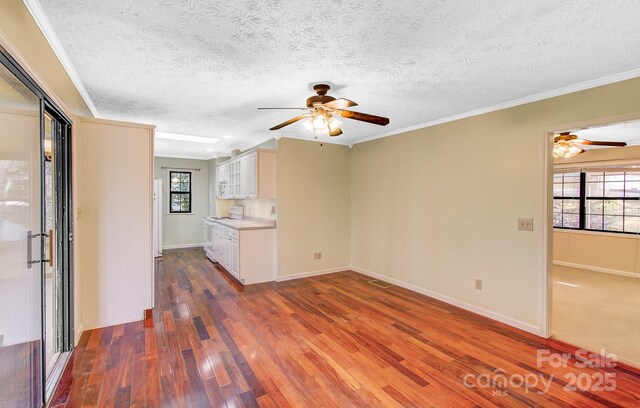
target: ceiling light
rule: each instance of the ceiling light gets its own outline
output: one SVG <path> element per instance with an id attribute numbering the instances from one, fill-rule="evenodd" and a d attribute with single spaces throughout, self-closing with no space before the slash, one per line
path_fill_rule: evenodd
<path id="1" fill-rule="evenodd" d="M 220 141 L 216 138 L 178 134 L 161 132 L 156 132 L 154 136 L 158 139 L 172 140 L 190 142 L 200 143 L 207 144 L 214 144 Z"/>
<path id="2" fill-rule="evenodd" d="M 328 127 L 329 126 L 327 118 L 322 114 L 317 114 L 313 120 L 312 124 L 315 131 L 323 133 Z"/>
<path id="3" fill-rule="evenodd" d="M 554 143 L 553 154 L 554 158 L 568 158 L 573 157 L 585 151 L 582 148 L 570 142 L 561 140 Z"/>
<path id="4" fill-rule="evenodd" d="M 206 152 L 212 152 L 215 150 L 212 148 L 208 148 L 207 147 Z"/>
<path id="5" fill-rule="evenodd" d="M 223 135 L 224 139 L 230 139 L 233 137 L 230 135 L 224 135 L 224 137 Z"/>
<path id="6" fill-rule="evenodd" d="M 329 130 L 332 132 L 339 128 L 341 125 L 342 124 L 341 121 L 332 116 L 331 116 L 328 121 Z"/>

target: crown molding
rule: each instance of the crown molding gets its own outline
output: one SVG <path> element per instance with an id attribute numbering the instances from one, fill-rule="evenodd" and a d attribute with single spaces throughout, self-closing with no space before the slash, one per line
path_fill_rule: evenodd
<path id="1" fill-rule="evenodd" d="M 640 77 L 640 69 L 635 69 L 629 71 L 579 83 L 567 86 L 521 98 L 516 99 L 487 107 L 474 110 L 463 113 L 450 116 L 387 132 L 353 141 L 353 145 L 395 135 L 442 124 L 497 111 L 568 94 Z"/>
<path id="2" fill-rule="evenodd" d="M 56 34 L 38 0 L 23 0 L 23 2 L 32 16 L 41 31 L 73 83 L 84 101 L 94 117 L 100 117 L 99 113 L 96 107 L 83 84 L 79 76 L 67 54 L 60 40 Z"/>

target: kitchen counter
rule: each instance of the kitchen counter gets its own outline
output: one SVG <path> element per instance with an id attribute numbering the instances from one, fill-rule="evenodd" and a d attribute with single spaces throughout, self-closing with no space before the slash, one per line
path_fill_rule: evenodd
<path id="1" fill-rule="evenodd" d="M 252 230 L 271 229 L 275 229 L 276 227 L 274 223 L 249 219 L 244 219 L 240 220 L 236 219 L 228 219 L 213 219 L 214 222 L 228 227 L 234 229 L 239 230 Z"/>

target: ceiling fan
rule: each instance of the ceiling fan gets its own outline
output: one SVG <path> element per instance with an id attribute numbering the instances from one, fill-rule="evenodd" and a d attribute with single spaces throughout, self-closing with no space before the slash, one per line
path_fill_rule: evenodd
<path id="1" fill-rule="evenodd" d="M 378 116 L 347 110 L 345 110 L 358 104 L 348 99 L 340 98 L 337 99 L 327 94 L 331 86 L 325 84 L 316 84 L 313 88 L 317 95 L 312 96 L 306 100 L 306 108 L 257 108 L 261 110 L 268 109 L 287 109 L 306 110 L 307 112 L 275 126 L 269 130 L 277 130 L 296 122 L 304 119 L 303 125 L 309 130 L 319 134 L 327 134 L 330 136 L 338 136 L 342 134 L 341 125 L 341 121 L 337 119 L 338 117 L 356 120 L 383 126 L 389 124 L 389 118 Z"/>
<path id="2" fill-rule="evenodd" d="M 628 144 L 624 142 L 590 141 L 592 140 L 581 139 L 576 135 L 570 134 L 570 132 L 563 132 L 554 137 L 553 155 L 557 158 L 567 158 L 575 156 L 584 152 L 585 151 L 581 146 L 587 145 L 596 146 L 624 147 Z"/>

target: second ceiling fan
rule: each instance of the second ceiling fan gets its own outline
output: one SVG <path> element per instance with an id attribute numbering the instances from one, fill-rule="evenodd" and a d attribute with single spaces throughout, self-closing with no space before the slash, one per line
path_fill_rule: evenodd
<path id="1" fill-rule="evenodd" d="M 563 132 L 554 137 L 553 155 L 557 158 L 567 158 L 575 156 L 584 152 L 585 151 L 581 146 L 585 145 L 598 146 L 623 147 L 628 144 L 625 142 L 591 141 L 592 140 L 581 139 L 576 135 L 570 134 L 570 132 Z"/>
<path id="2" fill-rule="evenodd" d="M 330 136 L 338 136 L 342 134 L 341 123 L 337 117 L 356 120 L 383 126 L 389 124 L 389 118 L 347 110 L 349 108 L 358 104 L 348 99 L 340 98 L 337 99 L 327 94 L 331 86 L 324 84 L 316 84 L 313 88 L 317 95 L 312 96 L 306 100 L 306 108 L 257 108 L 261 110 L 266 109 L 285 109 L 306 110 L 307 112 L 270 128 L 270 130 L 277 130 L 301 120 L 305 120 L 302 124 L 308 129 L 319 134 L 327 134 Z"/>

